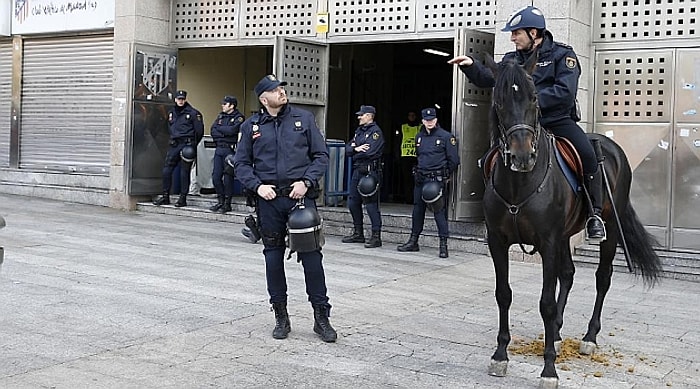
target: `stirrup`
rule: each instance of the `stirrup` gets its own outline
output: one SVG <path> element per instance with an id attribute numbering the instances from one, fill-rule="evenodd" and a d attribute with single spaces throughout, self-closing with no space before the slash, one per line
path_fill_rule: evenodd
<path id="1" fill-rule="evenodd" d="M 594 214 L 587 219 L 585 225 L 585 239 L 592 243 L 600 243 L 604 242 L 607 238 L 607 233 L 603 219 L 598 215 Z M 590 237 L 588 229 L 589 223 L 597 219 L 603 227 L 602 232 L 603 230 L 603 237 Z"/>

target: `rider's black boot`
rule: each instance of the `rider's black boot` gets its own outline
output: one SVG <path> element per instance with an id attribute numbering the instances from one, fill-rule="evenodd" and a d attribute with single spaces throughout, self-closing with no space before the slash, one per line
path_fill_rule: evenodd
<path id="1" fill-rule="evenodd" d="M 604 223 L 601 216 L 603 207 L 604 198 L 604 194 L 602 186 L 602 167 L 598 167 L 600 168 L 594 173 L 585 177 L 584 183 L 586 186 L 590 203 L 590 208 L 589 217 L 586 222 L 586 236 L 589 241 L 600 242 L 604 241 L 606 238 L 606 232 Z"/>

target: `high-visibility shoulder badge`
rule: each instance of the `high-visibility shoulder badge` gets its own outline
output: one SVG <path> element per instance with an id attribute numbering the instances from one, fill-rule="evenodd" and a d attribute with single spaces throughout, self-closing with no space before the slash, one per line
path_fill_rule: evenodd
<path id="1" fill-rule="evenodd" d="M 566 57 L 565 62 L 567 67 L 572 69 L 576 67 L 577 61 L 575 58 L 571 57 Z"/>
<path id="2" fill-rule="evenodd" d="M 373 140 L 375 140 L 375 141 L 379 139 L 380 136 L 379 133 L 374 132 L 372 136 Z"/>
<path id="3" fill-rule="evenodd" d="M 450 141 L 453 146 L 457 145 L 456 144 L 456 139 L 455 137 L 451 137 Z"/>

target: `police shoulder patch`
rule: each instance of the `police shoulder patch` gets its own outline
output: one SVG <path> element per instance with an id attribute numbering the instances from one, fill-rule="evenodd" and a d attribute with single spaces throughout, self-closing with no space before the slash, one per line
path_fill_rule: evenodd
<path id="1" fill-rule="evenodd" d="M 575 68 L 577 63 L 577 60 L 573 57 L 566 57 L 565 62 L 567 67 L 570 68 Z"/>
<path id="2" fill-rule="evenodd" d="M 378 140 L 380 136 L 379 133 L 375 132 L 376 133 L 373 133 L 372 137 L 374 140 Z"/>
<path id="3" fill-rule="evenodd" d="M 450 142 L 453 146 L 456 145 L 457 141 L 456 143 L 456 139 L 455 137 L 451 137 L 450 140 Z"/>
<path id="4" fill-rule="evenodd" d="M 243 122 L 244 120 L 244 119 L 241 115 L 238 119 L 239 122 Z"/>

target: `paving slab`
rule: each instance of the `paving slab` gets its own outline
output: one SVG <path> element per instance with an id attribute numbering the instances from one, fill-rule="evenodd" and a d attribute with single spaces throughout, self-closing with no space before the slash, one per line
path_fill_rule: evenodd
<path id="1" fill-rule="evenodd" d="M 324 344 L 313 332 L 312 310 L 305 295 L 302 268 L 293 258 L 286 263 L 292 331 L 286 341 L 271 338 L 274 319 L 266 294 L 262 245 L 249 243 L 239 232 L 242 224 L 158 213 L 133 212 L 29 197 L 0 194 L 0 213 L 8 225 L 0 231 L 0 246 L 4 247 L 4 259 L 0 264 L 0 388 L 511 388 L 537 388 L 543 363 L 541 356 L 511 352 L 507 377 L 490 377 L 486 369 L 496 344 L 497 324 L 493 267 L 488 256 L 454 251 L 448 259 L 439 259 L 434 248 L 415 253 L 399 253 L 393 244 L 376 249 L 341 243 L 339 237 L 328 236 L 323 251 L 332 312 L 331 321 L 340 335 L 336 344 Z M 639 278 L 617 271 L 605 304 L 596 360 L 586 357 L 557 362 L 561 388 L 700 388 L 700 283 L 666 278 L 650 290 Z M 543 332 L 538 306 L 542 275 L 539 264 L 511 262 L 510 280 L 514 298 L 510 314 L 513 343 L 535 342 Z M 561 335 L 579 340 L 585 331 L 595 296 L 595 267 L 579 263 Z"/>

